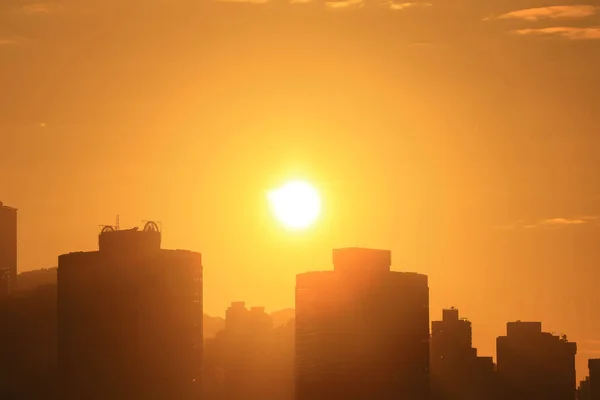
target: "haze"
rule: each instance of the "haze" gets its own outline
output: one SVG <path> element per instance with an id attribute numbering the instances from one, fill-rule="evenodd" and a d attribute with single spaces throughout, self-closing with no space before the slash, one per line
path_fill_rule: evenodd
<path id="1" fill-rule="evenodd" d="M 204 253 L 204 312 L 217 316 L 237 298 L 275 310 L 292 306 L 295 274 L 330 267 L 330 248 L 357 245 L 392 249 L 394 268 L 429 274 L 432 310 L 455 305 L 474 322 L 474 344 L 482 354 L 494 355 L 494 338 L 503 333 L 506 320 L 542 320 L 547 331 L 566 332 L 578 345 L 578 375 L 586 372 L 585 360 L 600 353 L 600 321 L 591 313 L 600 307 L 597 294 L 600 199 L 600 73 L 600 14 L 593 4 L 549 1 L 434 1 L 428 4 L 349 1 L 336 7 L 323 3 L 167 1 L 61 1 L 40 3 L 4 0 L 0 6 L 0 183 L 4 203 L 19 206 L 20 271 L 55 266 L 58 253 L 95 249 L 99 224 L 112 224 L 117 214 L 125 226 L 151 219 L 162 221 L 166 248 L 190 248 Z M 263 193 L 269 189 L 296 177 L 312 182 L 323 195 L 323 213 L 316 225 L 303 233 L 287 233 L 270 215 Z"/>

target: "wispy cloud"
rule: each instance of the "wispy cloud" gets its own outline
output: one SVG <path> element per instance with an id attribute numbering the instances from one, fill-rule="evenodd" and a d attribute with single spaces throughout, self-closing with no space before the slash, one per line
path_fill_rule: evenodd
<path id="1" fill-rule="evenodd" d="M 417 2 L 405 2 L 391 1 L 389 4 L 390 9 L 395 10 L 403 10 L 411 8 L 422 7 L 431 7 L 432 5 L 431 3 Z"/>
<path id="2" fill-rule="evenodd" d="M 561 226 L 573 226 L 585 224 L 599 219 L 599 216 L 581 216 L 583 217 L 571 218 L 565 218 L 561 217 L 551 218 L 544 219 L 536 222 L 529 222 L 522 220 L 517 221 L 511 224 L 501 226 L 497 226 L 496 229 L 501 230 L 528 229 L 532 229 L 544 227 Z"/>
<path id="3" fill-rule="evenodd" d="M 571 40 L 596 40 L 600 39 L 600 27 L 579 28 L 575 27 L 547 27 L 549 28 L 529 29 L 522 29 L 513 31 L 513 33 L 524 36 L 526 35 L 531 36 L 553 36 L 562 37 Z"/>
<path id="4" fill-rule="evenodd" d="M 218 2 L 236 3 L 240 3 L 257 4 L 264 4 L 269 2 L 269 0 L 214 0 Z"/>
<path id="5" fill-rule="evenodd" d="M 551 219 L 546 219 L 539 222 L 543 225 L 576 225 L 585 224 L 587 221 L 583 219 L 578 218 L 574 219 L 562 218 L 549 218 Z"/>
<path id="6" fill-rule="evenodd" d="M 567 5 L 563 6 L 553 6 L 536 8 L 524 9 L 503 14 L 495 18 L 485 18 L 488 19 L 517 19 L 529 21 L 537 21 L 547 19 L 553 20 L 560 19 L 577 19 L 589 17 L 595 15 L 598 11 L 598 7 L 589 5 Z"/>
<path id="7" fill-rule="evenodd" d="M 343 0 L 339 1 L 329 1 L 325 3 L 326 7 L 330 8 L 331 9 L 356 9 L 363 8 L 364 4 L 363 0 Z"/>
<path id="8" fill-rule="evenodd" d="M 14 45 L 18 44 L 18 41 L 15 39 L 0 38 L 0 46 L 5 46 Z"/>
<path id="9" fill-rule="evenodd" d="M 38 2 L 27 4 L 22 6 L 20 10 L 23 13 L 27 15 L 45 15 L 54 13 L 63 9 L 63 5 L 57 2 L 51 1 L 46 1 L 44 2 Z"/>

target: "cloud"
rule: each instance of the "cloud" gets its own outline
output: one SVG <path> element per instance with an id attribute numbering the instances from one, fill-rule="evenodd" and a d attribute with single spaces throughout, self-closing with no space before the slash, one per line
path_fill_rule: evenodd
<path id="1" fill-rule="evenodd" d="M 600 39 L 600 27 L 577 28 L 575 27 L 548 27 L 550 28 L 528 29 L 522 29 L 513 31 L 513 33 L 524 36 L 556 36 L 565 38 L 571 40 L 596 40 Z"/>
<path id="2" fill-rule="evenodd" d="M 63 6 L 59 2 L 47 1 L 45 2 L 39 2 L 27 4 L 22 6 L 20 10 L 23 13 L 27 15 L 45 15 L 54 13 L 58 11 L 62 10 Z"/>
<path id="3" fill-rule="evenodd" d="M 376 7 L 381 7 L 396 11 L 410 9 L 408 8 L 427 7 L 432 6 L 432 3 L 418 2 L 404 2 L 396 0 L 389 0 L 391 1 L 378 2 L 374 3 Z M 365 3 L 365 0 L 331 0 L 326 2 L 325 3 L 326 7 L 333 9 L 359 9 L 369 4 L 370 3 Z M 301 0 L 291 0 L 295 2 L 303 0 Z"/>
<path id="4" fill-rule="evenodd" d="M 389 4 L 390 9 L 395 10 L 404 10 L 409 8 L 422 7 L 429 7 L 433 5 L 431 3 L 413 2 L 399 2 L 391 0 L 390 5 Z"/>
<path id="5" fill-rule="evenodd" d="M 340 1 L 329 1 L 325 3 L 326 7 L 332 9 L 356 9 L 363 8 L 364 4 L 363 0 L 342 0 Z"/>
<path id="6" fill-rule="evenodd" d="M 495 227 L 495 229 L 502 230 L 528 229 L 532 229 L 544 227 L 555 226 L 573 226 L 585 224 L 589 222 L 598 220 L 600 217 L 596 216 L 581 216 L 583 217 L 571 218 L 563 218 L 561 217 L 544 219 L 537 222 L 527 222 L 523 220 L 516 221 L 515 223 Z"/>
<path id="7" fill-rule="evenodd" d="M 584 224 L 587 222 L 586 220 L 577 218 L 578 219 L 556 218 L 552 218 L 550 219 L 546 219 L 541 221 L 540 223 L 544 225 L 577 225 Z"/>
<path id="8" fill-rule="evenodd" d="M 0 46 L 6 46 L 18 44 L 18 41 L 14 39 L 12 39 L 0 38 Z"/>
<path id="9" fill-rule="evenodd" d="M 588 17 L 595 15 L 598 11 L 598 7 L 587 5 L 567 5 L 565 6 L 552 6 L 546 7 L 525 9 L 511 12 L 499 16 L 495 19 L 517 19 L 536 22 L 535 21 L 546 19 L 556 20 L 554 19 L 576 19 Z"/>
<path id="10" fill-rule="evenodd" d="M 215 0 L 218 2 L 238 3 L 260 4 L 264 4 L 269 2 L 269 0 Z"/>

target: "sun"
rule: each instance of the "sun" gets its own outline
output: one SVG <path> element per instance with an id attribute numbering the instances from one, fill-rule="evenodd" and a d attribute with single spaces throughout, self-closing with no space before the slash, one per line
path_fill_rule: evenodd
<path id="1" fill-rule="evenodd" d="M 319 216 L 321 209 L 321 200 L 318 191 L 308 183 L 304 181 L 291 181 L 268 193 L 268 200 L 275 217 L 286 227 L 293 230 L 302 230 L 307 228 L 313 224 Z"/>

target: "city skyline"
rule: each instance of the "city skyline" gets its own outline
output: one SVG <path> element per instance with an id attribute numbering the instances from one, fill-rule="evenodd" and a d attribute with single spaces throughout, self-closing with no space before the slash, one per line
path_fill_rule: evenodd
<path id="1" fill-rule="evenodd" d="M 395 399 L 399 392 L 417 400 L 441 395 L 429 382 L 454 382 L 454 388 L 462 388 L 461 398 L 493 393 L 494 398 L 572 399 L 576 393 L 575 361 L 576 345 L 563 336 L 542 332 L 542 322 L 515 321 L 506 323 L 507 336 L 497 337 L 497 368 L 489 357 L 479 357 L 472 345 L 472 325 L 453 308 L 442 310 L 443 321 L 432 321 L 430 334 L 429 289 L 426 275 L 390 271 L 391 251 L 361 248 L 332 249 L 333 270 L 301 274 L 297 276 L 296 306 L 298 310 L 291 321 L 296 333 L 289 336 L 289 323 L 284 322 L 278 335 L 273 336 L 273 317 L 266 314 L 263 307 L 246 308 L 244 302 L 232 302 L 226 313 L 225 326 L 209 339 L 211 351 L 209 369 L 203 369 L 202 382 L 210 381 L 206 399 L 245 399 L 250 392 L 267 399 L 290 399 L 289 386 L 295 381 L 297 399 L 310 398 L 370 399 L 374 393 L 383 399 Z M 98 236 L 99 250 L 92 252 L 71 252 L 60 257 L 58 282 L 29 291 L 18 288 L 2 300 L 3 334 L 14 332 L 12 323 L 19 313 L 5 313 L 13 300 L 46 296 L 58 288 L 57 315 L 51 312 L 53 300 L 45 303 L 46 315 L 37 316 L 49 321 L 58 316 L 58 362 L 60 398 L 77 398 L 92 389 L 99 399 L 108 394 L 116 398 L 145 393 L 179 393 L 186 398 L 197 398 L 195 386 L 203 357 L 201 344 L 195 357 L 189 352 L 196 343 L 198 316 L 202 314 L 202 267 L 200 254 L 187 251 L 161 249 L 161 232 L 156 223 L 148 221 L 142 230 L 104 226 Z M 17 354 L 25 348 L 12 346 L 21 341 L 9 335 L 2 340 L 2 371 L 22 362 Z M 590 380 L 582 381 L 580 395 L 595 387 L 598 358 L 588 361 Z M 51 341 L 36 344 L 33 351 L 51 352 Z M 7 386 L 4 378 L 13 376 L 2 373 L 3 388 L 19 388 L 19 378 Z M 452 368 L 439 368 L 434 361 L 440 357 L 449 361 Z M 225 386 L 219 383 L 219 365 L 225 366 Z M 295 344 L 296 356 L 291 358 L 289 352 L 290 337 Z M 41 381 L 49 384 L 53 375 L 51 367 Z M 285 374 L 295 362 L 295 380 Z M 277 383 L 267 383 L 277 367 Z M 169 362 L 177 364 L 177 375 L 170 371 Z M 101 372 L 107 368 L 114 372 L 107 375 Z M 454 398 L 449 386 L 444 392 Z M 132 368 L 143 359 L 143 366 Z"/>
<path id="2" fill-rule="evenodd" d="M 496 354 L 495 339 L 504 333 L 506 322 L 519 320 L 530 321 L 545 321 L 541 318 L 531 317 L 524 318 L 522 314 L 514 313 L 514 315 L 492 327 L 493 332 L 499 331 L 497 335 L 490 338 L 477 332 L 474 336 L 474 346 L 480 349 L 480 355 L 485 356 L 490 356 L 496 359 Z M 589 345 L 586 340 L 579 341 L 578 337 L 569 333 L 569 338 L 573 338 L 574 342 L 581 343 L 576 357 L 577 363 L 577 379 L 580 380 L 585 377 L 587 360 L 596 356 L 595 346 L 598 342 L 591 340 L 591 352 Z M 121 217 L 117 216 L 116 221 L 111 224 L 96 226 L 97 233 L 106 229 L 125 229 L 120 221 Z M 456 307 L 459 309 L 469 309 L 468 304 L 461 304 L 457 302 L 444 300 L 438 309 L 442 310 L 451 307 Z M 223 312 L 221 311 L 205 310 L 206 314 L 218 317 L 223 317 Z M 559 327 L 549 330 L 554 334 L 561 335 L 569 330 Z M 290 308 L 295 309 L 295 303 L 288 307 L 267 307 L 275 311 L 282 309 Z M 228 302 L 243 298 L 234 294 Z M 260 304 L 264 306 L 266 302 L 260 300 L 256 301 L 249 301 L 255 304 Z M 392 262 L 392 271 L 405 271 L 400 267 L 394 269 L 394 265 Z M 309 270 L 320 271 L 319 267 L 309 266 Z M 479 331 L 476 324 L 475 332 Z M 121 223 L 121 227 L 117 225 Z M 206 287 L 210 288 L 210 284 Z M 147 220 L 144 221 L 146 225 Z M 484 336 L 483 338 L 478 336 Z"/>
<path id="3" fill-rule="evenodd" d="M 486 357 L 491 356 L 496 362 L 497 352 L 495 342 L 496 338 L 501 336 L 504 331 L 507 322 L 514 321 L 541 321 L 541 319 L 529 318 L 522 318 L 517 312 L 513 317 L 502 322 L 502 332 L 493 338 L 491 344 L 484 341 L 477 333 L 473 335 L 474 347 L 480 347 L 479 356 Z M 595 353 L 589 353 L 585 351 L 585 341 L 583 344 L 584 348 L 583 352 L 578 351 L 576 356 L 577 376 L 578 381 L 582 380 L 586 376 L 588 359 L 593 358 Z M 116 223 L 108 225 L 101 225 L 97 230 L 100 239 L 103 232 L 121 232 L 125 234 L 128 232 L 136 232 L 138 228 L 126 228 L 119 226 L 120 222 L 120 216 L 117 216 Z M 456 303 L 451 301 L 437 310 L 445 310 L 450 308 L 454 309 Z M 210 315 L 216 317 L 223 317 L 223 312 L 212 313 L 204 310 L 204 315 Z M 566 330 L 560 329 L 559 331 L 551 330 L 552 335 L 566 335 Z M 150 224 L 160 232 L 157 223 L 145 220 L 144 223 L 146 227 Z M 367 256 L 362 263 L 368 265 L 370 260 Z M 361 261 L 357 259 L 354 262 L 358 268 L 361 264 Z M 573 335 L 568 333 L 568 337 L 578 343 L 577 338 L 573 339 Z M 243 297 L 238 297 L 234 296 L 230 303 L 240 299 Z M 264 308 L 264 302 L 257 301 L 252 303 L 259 304 Z M 429 314 L 430 321 L 435 321 L 434 315 Z M 389 259 L 390 266 L 393 267 L 392 259 L 390 254 Z M 290 308 L 295 311 L 296 303 Z M 391 271 L 399 272 L 399 270 L 391 268 Z M 318 273 L 319 269 L 313 271 Z M 350 261 L 352 257 L 347 257 Z M 435 293 L 435 289 L 431 292 Z M 449 303 L 453 304 L 451 307 Z M 402 268 L 400 271 L 404 271 Z M 304 273 L 300 273 L 302 276 Z M 277 311 L 277 309 L 272 310 Z"/>

